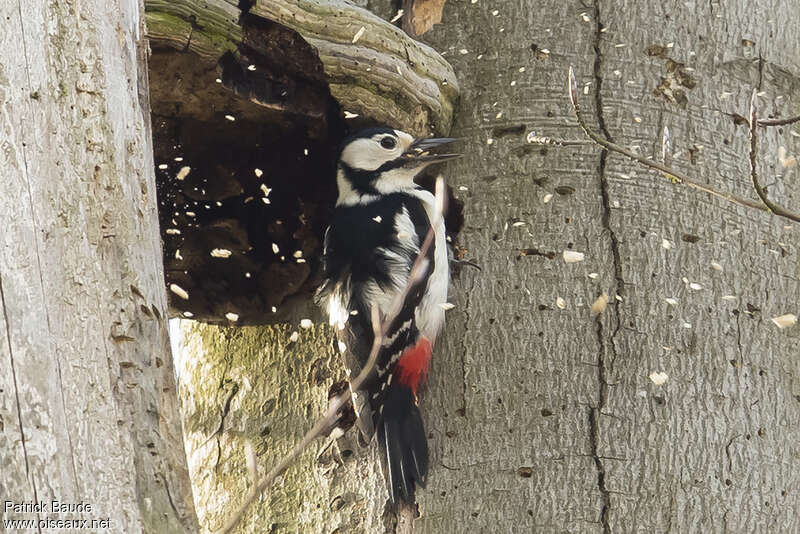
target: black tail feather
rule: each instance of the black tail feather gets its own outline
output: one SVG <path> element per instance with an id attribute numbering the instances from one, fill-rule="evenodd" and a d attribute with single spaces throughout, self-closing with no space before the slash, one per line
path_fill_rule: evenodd
<path id="1" fill-rule="evenodd" d="M 415 485 L 425 488 L 425 482 L 428 471 L 428 446 L 420 411 L 416 404 L 411 389 L 395 382 L 389 386 L 384 400 L 380 423 L 378 427 L 378 442 L 386 456 L 387 470 L 387 479 L 393 504 L 395 508 L 400 500 L 412 504 L 415 500 Z"/>

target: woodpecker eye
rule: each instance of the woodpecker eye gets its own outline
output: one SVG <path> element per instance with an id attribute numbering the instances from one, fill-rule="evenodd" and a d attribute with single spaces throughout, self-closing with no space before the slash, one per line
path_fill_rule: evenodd
<path id="1" fill-rule="evenodd" d="M 396 147 L 397 142 L 396 141 L 393 137 L 388 136 L 381 139 L 380 143 L 382 147 L 388 150 L 390 150 Z"/>

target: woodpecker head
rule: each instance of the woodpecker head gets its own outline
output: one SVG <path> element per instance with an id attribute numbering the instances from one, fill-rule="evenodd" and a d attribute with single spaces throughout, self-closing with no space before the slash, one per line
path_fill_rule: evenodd
<path id="1" fill-rule="evenodd" d="M 337 169 L 337 181 L 339 189 L 339 203 L 356 202 L 361 195 L 386 194 L 414 187 L 413 180 L 425 167 L 433 163 L 448 160 L 459 156 L 459 154 L 430 154 L 430 150 L 439 146 L 453 142 L 455 138 L 426 138 L 416 139 L 404 132 L 384 127 L 361 130 L 344 141 Z"/>

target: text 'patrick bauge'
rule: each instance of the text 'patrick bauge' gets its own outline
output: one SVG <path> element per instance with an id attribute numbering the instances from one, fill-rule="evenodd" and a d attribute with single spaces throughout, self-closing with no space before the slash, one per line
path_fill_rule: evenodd
<path id="1" fill-rule="evenodd" d="M 19 514 L 26 513 L 40 513 L 44 514 L 55 513 L 90 513 L 94 510 L 91 503 L 69 503 L 56 500 L 48 502 L 43 501 L 31 502 L 18 502 L 6 500 L 3 504 L 3 509 L 4 513 L 15 513 Z"/>

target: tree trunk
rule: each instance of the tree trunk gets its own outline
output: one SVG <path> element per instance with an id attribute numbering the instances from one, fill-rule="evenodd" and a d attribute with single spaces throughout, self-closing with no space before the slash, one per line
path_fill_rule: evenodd
<path id="1" fill-rule="evenodd" d="M 727 113 L 745 114 L 753 87 L 763 91 L 760 108 L 784 117 L 800 111 L 800 39 L 785 21 L 800 19 L 800 6 L 790 2 L 713 2 L 671 9 L 659 3 L 597 2 L 589 7 L 553 1 L 500 0 L 492 2 L 447 1 L 442 22 L 424 36 L 453 63 L 463 93 L 452 136 L 463 137 L 465 157 L 448 165 L 445 176 L 464 202 L 466 224 L 457 241 L 481 270 L 465 266 L 454 276 L 448 324 L 435 356 L 422 407 L 430 438 L 432 465 L 428 488 L 418 493 L 420 513 L 413 532 L 599 532 L 800 532 L 800 458 L 800 385 L 797 360 L 798 326 L 780 331 L 769 318 L 798 310 L 798 226 L 691 190 L 590 145 L 556 149 L 526 144 L 526 133 L 582 140 L 565 91 L 568 67 L 575 66 L 583 109 L 595 129 L 647 156 L 660 157 L 663 126 L 670 129 L 673 166 L 716 188 L 755 198 L 749 183 L 748 135 Z M 396 528 L 386 514 L 386 492 L 373 446 L 339 463 L 319 463 L 309 451 L 246 517 L 247 531 L 263 531 L 266 524 L 292 532 L 386 532 Z M 249 350 L 276 354 L 245 359 L 263 364 L 231 381 L 268 381 L 263 399 L 248 399 L 248 406 L 270 406 L 270 410 L 234 416 L 254 421 L 233 428 L 250 436 L 270 467 L 321 411 L 324 389 L 308 387 L 315 358 L 332 359 L 317 336 L 283 353 L 290 332 L 284 329 L 276 339 L 260 338 Z M 798 212 L 800 201 L 776 164 L 779 145 L 797 154 L 800 144 L 787 128 L 761 129 L 760 169 L 772 197 Z M 216 452 L 231 477 L 246 478 L 241 442 Z M 219 367 L 219 333 L 200 341 L 204 357 Z M 603 292 L 611 297 L 608 307 L 595 317 L 589 308 Z M 225 394 L 213 392 L 215 411 L 234 405 Z M 583 252 L 584 260 L 567 264 L 562 251 Z M 206 440 L 224 426 L 218 420 L 202 429 Z M 225 346 L 230 358 L 248 344 Z M 202 382 L 196 374 L 187 387 L 199 388 Z M 256 432 L 258 419 L 271 430 Z"/>
<path id="2" fill-rule="evenodd" d="M 156 207 L 142 5 L 140 1 L 60 3 L 19 1 L 3 2 L 0 8 L 0 189 L 0 467 L 0 495 L 17 509 L 3 505 L 3 519 L 84 519 L 91 530 L 118 532 L 192 532 L 197 530 L 177 410 L 174 377 L 166 326 L 166 301 Z M 64 513 L 55 510 L 52 500 L 84 507 Z M 45 522 L 23 529 L 42 531 L 55 527 Z"/>
<path id="3" fill-rule="evenodd" d="M 791 2 L 737 2 L 684 4 L 600 1 L 586 8 L 577 3 L 508 1 L 487 3 L 447 2 L 443 23 L 430 32 L 430 41 L 450 59 L 461 82 L 462 96 L 453 135 L 469 138 L 466 157 L 448 168 L 449 184 L 464 187 L 466 229 L 459 239 L 483 271 L 467 269 L 454 282 L 456 310 L 450 313 L 446 348 L 438 353 L 424 407 L 434 439 L 431 485 L 422 495 L 417 532 L 492 532 L 798 532 L 800 407 L 796 338 L 774 326 L 769 317 L 798 310 L 798 228 L 759 212 L 749 211 L 676 185 L 621 158 L 590 147 L 554 149 L 525 145 L 525 133 L 581 140 L 565 92 L 568 66 L 575 66 L 582 104 L 595 127 L 617 142 L 657 159 L 663 126 L 671 130 L 674 166 L 714 186 L 754 198 L 749 181 L 747 130 L 721 111 L 745 113 L 753 86 L 764 92 L 760 108 L 786 116 L 800 110 L 800 39 L 784 25 L 773 26 L 771 17 L 799 18 L 800 6 Z M 786 129 L 761 130 L 761 172 L 775 174 L 778 144 L 796 153 L 799 145 Z M 800 198 L 777 178 L 772 197 L 800 211 Z M 594 321 L 588 308 L 602 291 L 611 296 L 610 306 Z M 565 264 L 562 250 L 585 252 L 584 262 Z M 519 253 L 534 248 L 554 256 Z"/>

